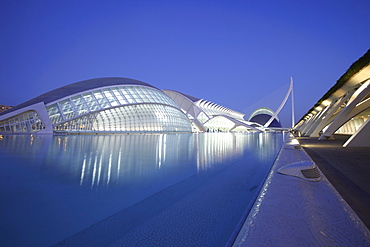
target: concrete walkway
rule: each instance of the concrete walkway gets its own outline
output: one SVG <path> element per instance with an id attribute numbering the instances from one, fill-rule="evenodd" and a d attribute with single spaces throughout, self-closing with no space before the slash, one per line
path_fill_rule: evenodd
<path id="1" fill-rule="evenodd" d="M 350 136 L 336 135 L 334 140 L 318 141 L 317 138 L 303 137 L 297 138 L 304 149 L 313 160 L 335 188 L 360 218 L 366 226 L 370 229 L 370 148 L 343 148 L 342 145 Z"/>
<path id="2" fill-rule="evenodd" d="M 288 140 L 276 160 L 260 194 L 233 244 L 234 247 L 261 246 L 354 246 L 370 246 L 370 232 L 359 218 L 316 166 L 304 150 L 292 139 Z M 318 174 L 320 179 L 313 181 Z M 307 169 L 311 165 L 316 169 Z M 307 172 L 315 170 L 319 173 Z M 303 177 L 304 173 L 308 176 Z"/>

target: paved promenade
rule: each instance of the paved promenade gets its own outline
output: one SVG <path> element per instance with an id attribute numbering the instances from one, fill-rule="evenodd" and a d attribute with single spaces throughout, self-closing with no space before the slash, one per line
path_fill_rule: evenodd
<path id="1" fill-rule="evenodd" d="M 276 160 L 255 204 L 249 214 L 232 246 L 237 247 L 260 246 L 351 246 L 355 247 L 362 246 L 370 246 L 370 231 L 319 170 L 315 169 L 308 169 L 307 165 L 316 167 L 306 152 L 298 146 L 292 138 L 288 140 Z M 318 171 L 319 177 L 317 175 L 313 170 Z"/>
<path id="2" fill-rule="evenodd" d="M 300 143 L 308 154 L 313 160 L 335 188 L 351 207 L 367 227 L 370 229 L 370 148 L 343 148 L 342 145 L 350 136 L 336 135 L 334 140 L 318 141 L 317 138 L 303 137 L 298 138 Z"/>

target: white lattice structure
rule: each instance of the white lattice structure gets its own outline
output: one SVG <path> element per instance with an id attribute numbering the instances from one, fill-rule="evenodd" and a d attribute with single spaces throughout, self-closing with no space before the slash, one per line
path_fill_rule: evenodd
<path id="1" fill-rule="evenodd" d="M 165 93 L 174 100 L 174 101 L 180 108 L 188 117 L 192 122 L 194 132 L 195 131 L 261 131 L 260 127 L 254 123 L 244 120 L 244 114 L 230 109 L 226 107 L 217 104 L 203 99 L 199 99 L 176 91 L 170 90 L 164 90 Z"/>

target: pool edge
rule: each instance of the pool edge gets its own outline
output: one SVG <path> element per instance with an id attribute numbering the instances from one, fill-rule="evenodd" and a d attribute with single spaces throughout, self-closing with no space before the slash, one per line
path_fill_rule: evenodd
<path id="1" fill-rule="evenodd" d="M 228 242 L 226 246 L 245 246 L 256 245 L 267 246 L 282 245 L 287 246 L 310 245 L 323 245 L 370 246 L 370 232 L 359 218 L 343 199 L 318 168 L 316 168 L 320 174 L 320 179 L 316 181 L 309 180 L 287 174 L 279 174 L 278 170 L 292 164 L 304 161 L 307 162 L 314 162 L 302 148 L 293 148 L 298 146 L 292 143 L 295 138 L 291 135 L 284 144 L 277 157 L 269 173 L 255 202 L 238 234 L 233 243 Z"/>

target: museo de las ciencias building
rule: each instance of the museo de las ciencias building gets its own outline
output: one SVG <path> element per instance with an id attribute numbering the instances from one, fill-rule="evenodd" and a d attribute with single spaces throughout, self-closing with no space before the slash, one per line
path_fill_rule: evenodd
<path id="1" fill-rule="evenodd" d="M 253 122 L 244 120 L 244 114 L 219 105 L 203 99 L 199 99 L 176 91 L 168 90 L 161 90 L 147 83 L 132 79 L 115 77 L 99 78 L 76 82 L 43 94 L 19 105 L 0 113 L 0 133 L 14 134 L 19 133 L 42 133 L 49 134 L 56 133 L 79 134 L 110 133 L 181 133 L 215 131 L 260 131 L 265 128 L 262 122 Z M 273 116 L 273 111 L 257 111 L 274 118 L 274 127 L 281 126 L 278 118 Z"/>

